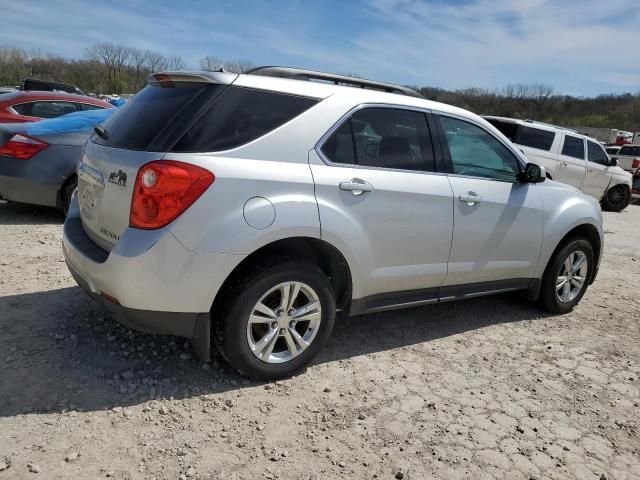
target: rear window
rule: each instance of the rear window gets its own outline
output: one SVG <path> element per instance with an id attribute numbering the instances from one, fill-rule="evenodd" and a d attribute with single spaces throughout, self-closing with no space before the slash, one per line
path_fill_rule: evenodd
<path id="1" fill-rule="evenodd" d="M 181 82 L 166 86 L 150 85 L 146 87 L 123 106 L 109 119 L 103 125 L 107 135 L 106 139 L 96 135 L 92 136 L 93 142 L 110 147 L 134 150 L 146 150 L 151 146 L 153 141 L 172 121 L 183 110 L 200 105 L 216 95 L 226 87 L 222 85 Z"/>
<path id="2" fill-rule="evenodd" d="M 517 131 L 513 142 L 528 147 L 549 151 L 553 143 L 555 137 L 555 133 L 550 131 L 520 125 Z"/>
<path id="3" fill-rule="evenodd" d="M 549 151 L 555 138 L 555 133 L 550 131 L 540 129 L 521 125 L 511 122 L 503 121 L 495 119 L 487 119 L 487 121 L 493 125 L 505 136 L 514 143 L 533 148 Z"/>
<path id="4" fill-rule="evenodd" d="M 315 99 L 267 91 L 223 85 L 179 82 L 168 86 L 149 85 L 130 100 L 103 125 L 107 133 L 107 139 L 94 134 L 93 141 L 101 145 L 132 150 L 188 152 L 207 152 L 231 149 L 262 136 L 287 122 L 317 103 Z"/>
<path id="5" fill-rule="evenodd" d="M 624 146 L 616 153 L 619 155 L 636 156 L 640 156 L 640 146 Z"/>
<path id="6" fill-rule="evenodd" d="M 232 86 L 222 95 L 212 105 L 184 134 L 172 150 L 176 152 L 202 152 L 226 150 L 240 146 L 266 134 L 294 118 L 317 103 L 316 99 L 274 92 Z"/>

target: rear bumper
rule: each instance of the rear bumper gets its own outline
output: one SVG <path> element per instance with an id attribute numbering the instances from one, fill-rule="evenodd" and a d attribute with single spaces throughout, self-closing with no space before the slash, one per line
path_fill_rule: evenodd
<path id="1" fill-rule="evenodd" d="M 206 359 L 209 355 L 209 313 L 215 296 L 225 280 L 245 255 L 221 255 L 197 253 L 186 250 L 168 230 L 151 231 L 132 229 L 126 229 L 111 252 L 106 252 L 96 245 L 85 233 L 77 210 L 77 200 L 74 200 L 64 227 L 63 238 L 63 251 L 69 270 L 78 284 L 95 300 L 114 315 L 119 322 L 140 331 L 181 336 L 191 340 L 199 356 Z"/>

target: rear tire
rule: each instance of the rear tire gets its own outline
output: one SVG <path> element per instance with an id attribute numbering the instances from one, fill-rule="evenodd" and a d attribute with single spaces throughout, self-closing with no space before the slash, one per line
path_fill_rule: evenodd
<path id="1" fill-rule="evenodd" d="M 61 199 L 62 209 L 65 216 L 68 214 L 69 207 L 75 193 L 77 189 L 77 177 L 73 176 L 66 181 L 61 190 Z"/>
<path id="2" fill-rule="evenodd" d="M 577 238 L 570 241 L 556 252 L 549 262 L 543 276 L 539 300 L 543 307 L 548 311 L 554 313 L 566 313 L 570 311 L 577 305 L 584 295 L 587 289 L 595 268 L 593 249 L 590 243 L 582 238 Z"/>
<path id="3" fill-rule="evenodd" d="M 619 212 L 625 209 L 630 204 L 632 196 L 631 191 L 626 185 L 619 184 L 614 186 L 607 191 L 601 202 L 603 209 L 607 211 Z"/>
<path id="4" fill-rule="evenodd" d="M 333 328 L 336 310 L 334 292 L 326 275 L 315 264 L 294 260 L 283 261 L 239 276 L 232 287 L 223 293 L 230 302 L 228 307 L 217 308 L 213 313 L 213 342 L 221 354 L 234 369 L 249 377 L 262 380 L 276 379 L 288 376 L 299 370 L 309 363 L 323 347 Z"/>

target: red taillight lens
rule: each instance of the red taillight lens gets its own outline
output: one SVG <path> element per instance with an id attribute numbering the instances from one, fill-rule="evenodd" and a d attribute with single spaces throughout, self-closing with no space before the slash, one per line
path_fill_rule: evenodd
<path id="1" fill-rule="evenodd" d="M 130 216 L 130 227 L 146 229 L 155 229 L 165 226 L 185 211 L 213 182 L 215 178 L 213 173 L 200 167 L 186 163 L 169 160 L 161 160 L 147 163 L 138 172 L 133 192 Z"/>
<path id="2" fill-rule="evenodd" d="M 640 159 L 634 159 L 632 163 L 632 168 L 639 168 L 640 166 Z"/>
<path id="3" fill-rule="evenodd" d="M 40 140 L 22 135 L 16 134 L 6 143 L 0 147 L 0 156 L 7 156 L 25 160 L 29 159 L 39 152 L 48 147 L 48 144 Z"/>

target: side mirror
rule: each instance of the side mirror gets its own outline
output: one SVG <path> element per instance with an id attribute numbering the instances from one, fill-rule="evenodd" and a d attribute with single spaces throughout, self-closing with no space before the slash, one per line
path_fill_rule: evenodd
<path id="1" fill-rule="evenodd" d="M 522 183 L 538 183 L 546 181 L 546 171 L 544 167 L 533 163 L 527 163 L 524 171 L 519 173 L 517 179 Z"/>
<path id="2" fill-rule="evenodd" d="M 610 158 L 609 166 L 610 166 L 614 167 L 618 165 L 618 160 L 615 156 L 614 158 Z"/>

